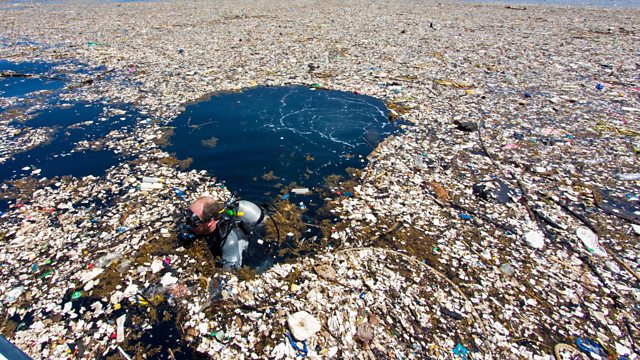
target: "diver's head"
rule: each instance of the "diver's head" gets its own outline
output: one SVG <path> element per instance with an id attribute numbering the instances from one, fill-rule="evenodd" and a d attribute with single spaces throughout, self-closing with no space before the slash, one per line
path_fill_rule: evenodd
<path id="1" fill-rule="evenodd" d="M 223 207 L 213 198 L 208 196 L 204 196 L 199 198 L 191 204 L 187 213 L 191 213 L 192 215 L 185 219 L 189 225 L 193 228 L 195 234 L 200 235 L 205 235 L 213 233 L 215 230 Z"/>
<path id="2" fill-rule="evenodd" d="M 183 211 L 181 221 L 179 225 L 179 237 L 183 240 L 191 240 L 200 235 L 207 235 L 213 233 L 216 229 L 222 207 L 222 206 L 211 197 L 206 196 L 198 199 L 191 204 L 188 209 Z"/>

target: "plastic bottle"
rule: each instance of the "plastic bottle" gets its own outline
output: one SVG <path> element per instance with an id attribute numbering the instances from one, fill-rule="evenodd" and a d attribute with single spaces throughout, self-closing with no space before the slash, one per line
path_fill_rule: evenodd
<path id="1" fill-rule="evenodd" d="M 119 252 L 113 252 L 103 256 L 95 261 L 94 264 L 95 267 L 99 267 L 103 268 L 109 266 L 114 260 L 119 259 L 123 255 Z"/>

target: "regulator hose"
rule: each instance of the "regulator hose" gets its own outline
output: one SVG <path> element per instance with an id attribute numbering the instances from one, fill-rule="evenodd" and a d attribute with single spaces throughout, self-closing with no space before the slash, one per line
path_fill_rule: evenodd
<path id="1" fill-rule="evenodd" d="M 262 205 L 258 205 L 259 208 L 264 212 L 269 214 L 270 215 L 269 217 L 272 221 L 276 230 L 277 236 L 277 243 L 280 244 L 280 234 L 278 225 L 273 216 L 272 216 L 275 212 L 275 210 L 272 205 L 266 204 L 266 206 L 269 206 L 273 210 L 270 214 L 267 210 L 266 207 Z"/>

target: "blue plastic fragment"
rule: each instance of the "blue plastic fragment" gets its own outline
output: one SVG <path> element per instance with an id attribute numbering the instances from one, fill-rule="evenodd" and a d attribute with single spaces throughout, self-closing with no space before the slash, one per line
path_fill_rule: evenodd
<path id="1" fill-rule="evenodd" d="M 604 87 L 604 85 L 600 83 L 596 84 L 596 89 L 598 90 L 602 90 Z"/>
<path id="2" fill-rule="evenodd" d="M 285 334 L 291 345 L 294 349 L 297 352 L 296 357 L 306 357 L 308 353 L 308 351 L 306 341 L 302 341 L 303 347 L 301 350 L 297 345 L 295 340 L 289 332 L 286 332 Z"/>
<path id="3" fill-rule="evenodd" d="M 282 196 L 281 200 L 285 200 L 290 197 L 290 194 L 286 194 Z"/>
<path id="4" fill-rule="evenodd" d="M 586 353 L 592 353 L 599 356 L 607 358 L 608 354 L 606 350 L 604 350 L 600 344 L 596 342 L 586 338 L 577 338 L 576 343 L 577 347 L 582 351 Z"/>
<path id="5" fill-rule="evenodd" d="M 626 198 L 631 201 L 639 201 L 640 199 L 640 195 L 638 194 L 625 194 Z"/>
<path id="6" fill-rule="evenodd" d="M 352 197 L 353 195 L 353 193 L 351 192 L 344 192 L 344 195 L 347 197 Z"/>
<path id="7" fill-rule="evenodd" d="M 525 92 L 524 95 L 525 98 L 531 98 L 532 96 L 532 94 L 531 93 Z"/>
<path id="8" fill-rule="evenodd" d="M 365 291 L 364 291 L 360 293 L 359 298 L 362 299 L 363 299 L 365 295 Z"/>
<path id="9" fill-rule="evenodd" d="M 469 220 L 472 219 L 472 216 L 464 213 L 460 213 L 462 214 L 459 214 L 460 218 L 465 220 Z"/>
<path id="10" fill-rule="evenodd" d="M 36 271 L 38 269 L 38 265 L 37 264 L 33 264 L 31 268 L 31 271 Z"/>
<path id="11" fill-rule="evenodd" d="M 177 187 L 173 187 L 173 189 L 176 194 L 180 199 L 185 200 L 186 200 L 186 196 L 185 192 Z"/>
<path id="12" fill-rule="evenodd" d="M 458 356 L 464 360 L 465 360 L 468 358 L 469 350 L 459 343 L 454 347 L 453 352 L 453 354 L 457 356 Z"/>

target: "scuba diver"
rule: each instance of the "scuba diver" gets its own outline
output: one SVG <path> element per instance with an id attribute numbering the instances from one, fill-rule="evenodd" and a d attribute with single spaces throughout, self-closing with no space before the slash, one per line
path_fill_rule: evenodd
<path id="1" fill-rule="evenodd" d="M 182 214 L 182 220 L 179 226 L 179 238 L 186 242 L 192 241 L 199 237 L 203 237 L 206 241 L 213 254 L 221 254 L 223 268 L 236 270 L 242 266 L 243 254 L 248 247 L 251 241 L 256 241 L 264 231 L 265 220 L 269 217 L 263 208 L 249 201 L 239 200 L 233 195 L 222 205 L 210 196 L 203 196 L 194 201 Z"/>

